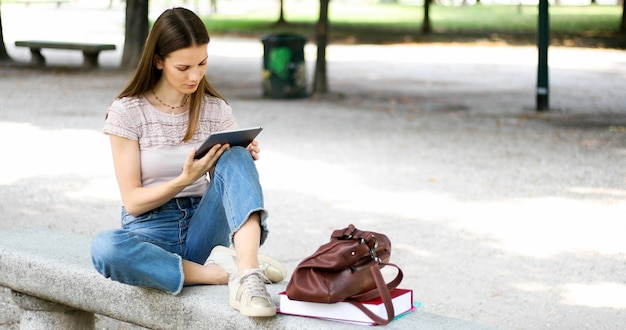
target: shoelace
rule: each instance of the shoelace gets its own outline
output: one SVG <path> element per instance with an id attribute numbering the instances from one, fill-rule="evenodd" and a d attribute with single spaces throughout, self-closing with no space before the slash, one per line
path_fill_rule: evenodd
<path id="1" fill-rule="evenodd" d="M 272 266 L 268 263 L 261 263 L 261 265 L 259 265 L 259 269 L 263 272 L 264 272 L 269 268 Z"/>
<path id="2" fill-rule="evenodd" d="M 243 293 L 248 295 L 250 297 L 259 297 L 266 298 L 270 299 L 265 287 L 264 284 L 268 284 L 271 283 L 267 277 L 259 270 L 254 270 L 242 276 L 240 280 L 241 285 L 245 286 Z"/>

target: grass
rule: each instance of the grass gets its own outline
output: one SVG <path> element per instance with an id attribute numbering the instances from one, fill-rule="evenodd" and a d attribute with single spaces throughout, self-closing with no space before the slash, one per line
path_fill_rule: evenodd
<path id="1" fill-rule="evenodd" d="M 460 7 L 432 5 L 430 13 L 432 33 L 426 34 L 421 32 L 423 17 L 423 7 L 415 5 L 385 4 L 374 2 L 356 4 L 336 1 L 331 1 L 329 15 L 331 24 L 330 33 L 332 42 L 370 43 L 454 41 L 466 42 L 476 40 L 505 42 L 515 44 L 534 43 L 538 14 L 538 6 L 526 5 L 477 5 Z M 598 47 L 626 48 L 626 36 L 618 31 L 622 13 L 622 7 L 614 5 L 590 5 L 588 6 L 553 6 L 549 7 L 551 35 L 554 44 L 576 45 Z M 216 14 L 204 19 L 211 33 L 257 36 L 265 34 L 287 32 L 298 33 L 313 38 L 319 9 L 316 1 L 299 1 L 297 5 L 289 5 L 291 1 L 286 1 L 285 18 L 288 25 L 276 25 L 278 14 L 275 7 L 263 8 L 243 14 Z"/>

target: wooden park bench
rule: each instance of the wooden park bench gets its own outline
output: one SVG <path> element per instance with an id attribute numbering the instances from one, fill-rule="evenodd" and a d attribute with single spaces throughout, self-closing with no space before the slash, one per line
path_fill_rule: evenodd
<path id="1" fill-rule="evenodd" d="M 110 50 L 115 50 L 116 46 L 112 44 L 83 43 L 51 41 L 39 41 L 30 40 L 26 41 L 15 41 L 15 46 L 22 47 L 26 47 L 30 48 L 31 54 L 31 64 L 39 66 L 45 66 L 45 59 L 40 50 L 45 48 L 50 49 L 81 50 L 84 56 L 83 68 L 88 69 L 93 68 L 98 66 L 98 56 L 101 51 Z"/>

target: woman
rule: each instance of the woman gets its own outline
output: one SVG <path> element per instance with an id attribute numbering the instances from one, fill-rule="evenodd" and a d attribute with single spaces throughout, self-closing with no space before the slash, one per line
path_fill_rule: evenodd
<path id="1" fill-rule="evenodd" d="M 107 231 L 97 236 L 92 243 L 92 258 L 95 268 L 106 277 L 126 284 L 156 288 L 177 295 L 185 284 L 229 284 L 231 306 L 247 316 L 275 316 L 276 308 L 264 284 L 283 280 L 286 274 L 284 267 L 275 259 L 258 255 L 259 247 L 266 239 L 268 232 L 266 225 L 267 213 L 263 205 L 263 197 L 254 161 L 259 158 L 259 142 L 253 141 L 247 148 L 216 145 L 201 159 L 194 160 L 195 150 L 211 133 L 235 128 L 236 124 L 230 107 L 206 79 L 208 32 L 198 16 L 183 7 L 165 10 L 156 21 L 148 37 L 138 66 L 128 85 L 108 109 L 104 130 L 110 139 L 116 175 L 123 203 L 121 229 Z M 228 246 L 232 243 L 237 262 L 237 273 L 230 278 L 227 270 L 212 262 L 205 262 L 215 246 Z"/>

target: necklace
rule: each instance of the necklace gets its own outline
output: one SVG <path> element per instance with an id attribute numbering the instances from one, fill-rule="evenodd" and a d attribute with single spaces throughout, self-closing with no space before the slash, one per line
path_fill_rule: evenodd
<path id="1" fill-rule="evenodd" d="M 173 106 L 166 103 L 159 98 L 156 94 L 154 90 L 151 90 L 153 94 L 157 101 L 159 101 L 162 105 L 167 107 L 171 109 L 173 111 L 180 108 L 182 108 L 187 104 L 189 97 L 190 96 L 186 94 L 182 102 L 179 106 Z M 176 114 L 173 112 L 172 112 L 172 114 Z"/>

